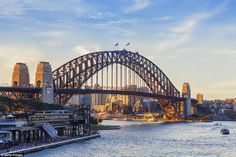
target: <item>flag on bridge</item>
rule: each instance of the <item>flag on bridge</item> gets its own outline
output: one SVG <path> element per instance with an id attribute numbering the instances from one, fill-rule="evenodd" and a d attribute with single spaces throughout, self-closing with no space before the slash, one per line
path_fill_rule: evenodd
<path id="1" fill-rule="evenodd" d="M 116 43 L 114 47 L 118 46 L 119 44 L 120 43 Z"/>

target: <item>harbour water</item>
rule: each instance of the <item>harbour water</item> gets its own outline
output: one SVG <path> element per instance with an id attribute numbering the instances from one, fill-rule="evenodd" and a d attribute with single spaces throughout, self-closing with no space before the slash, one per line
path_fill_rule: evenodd
<path id="1" fill-rule="evenodd" d="M 193 156 L 200 157 L 204 156 L 223 157 L 236 157 L 236 122 L 212 122 L 190 123 L 174 123 L 168 124 L 150 123 L 136 122 L 104 121 L 105 124 L 113 124 L 121 125 L 121 129 L 119 130 L 101 131 L 101 138 L 71 144 L 26 155 L 28 157 L 95 157 L 108 157 L 112 156 L 117 157 L 133 157 L 154 156 L 152 157 L 161 156 L 165 157 L 167 156 L 171 157 L 176 156 Z M 228 128 L 230 131 L 230 135 L 220 135 L 220 128 Z M 213 125 L 216 123 L 220 123 L 223 125 Z"/>

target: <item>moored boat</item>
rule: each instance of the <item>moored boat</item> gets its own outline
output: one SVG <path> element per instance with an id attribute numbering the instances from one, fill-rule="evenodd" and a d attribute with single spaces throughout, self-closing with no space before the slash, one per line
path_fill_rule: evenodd
<path id="1" fill-rule="evenodd" d="M 220 130 L 221 134 L 226 135 L 228 135 L 230 133 L 228 129 L 223 128 L 223 129 Z"/>

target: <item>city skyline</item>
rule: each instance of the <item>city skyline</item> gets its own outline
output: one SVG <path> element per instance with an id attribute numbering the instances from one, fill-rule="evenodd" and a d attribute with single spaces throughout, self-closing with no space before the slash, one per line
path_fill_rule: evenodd
<path id="1" fill-rule="evenodd" d="M 207 1 L 185 1 L 177 2 L 172 0 L 162 1 L 141 0 L 123 1 L 105 1 L 102 4 L 97 1 L 72 1 L 68 2 L 48 1 L 39 2 L 33 1 L 8 1 L 0 0 L 0 29 L 1 34 L 0 41 L 0 70 L 5 74 L 0 76 L 0 83 L 10 83 L 13 67 L 16 62 L 25 62 L 29 67 L 30 75 L 30 79 L 33 84 L 38 61 L 49 61 L 53 69 L 74 58 L 89 52 L 103 50 L 124 49 L 127 42 L 131 43 L 129 50 L 133 51 L 137 51 L 152 61 L 163 70 L 180 92 L 183 83 L 186 82 L 190 83 L 193 98 L 200 92 L 204 94 L 204 98 L 211 99 L 222 99 L 235 97 L 236 89 L 236 76 L 234 73 L 236 69 L 236 62 L 233 61 L 236 56 L 235 46 L 236 40 L 234 37 L 236 31 L 233 26 L 236 21 L 234 8 L 235 2 L 229 0 L 225 1 L 215 1 L 211 0 Z M 113 47 L 118 42 L 120 47 Z"/>

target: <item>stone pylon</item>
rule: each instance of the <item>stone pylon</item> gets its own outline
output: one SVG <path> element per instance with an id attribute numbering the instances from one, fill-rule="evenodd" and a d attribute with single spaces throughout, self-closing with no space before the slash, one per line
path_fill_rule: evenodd
<path id="1" fill-rule="evenodd" d="M 53 82 L 53 78 L 51 65 L 47 62 L 40 62 L 37 67 L 36 75 L 35 80 L 35 87 L 41 87 L 42 89 L 42 100 L 43 102 L 51 104 L 54 103 L 54 95 Z"/>
<path id="2" fill-rule="evenodd" d="M 30 85 L 30 81 L 28 68 L 26 64 L 24 63 L 16 63 L 13 70 L 12 77 L 12 86 L 27 87 L 31 86 Z"/>
<path id="3" fill-rule="evenodd" d="M 186 117 L 191 115 L 192 114 L 191 109 L 191 92 L 189 83 L 184 83 L 182 87 L 182 97 L 186 98 L 186 101 L 184 103 L 184 116 L 186 119 Z"/>

